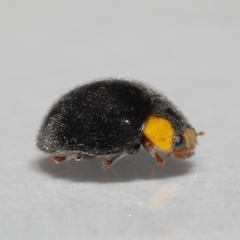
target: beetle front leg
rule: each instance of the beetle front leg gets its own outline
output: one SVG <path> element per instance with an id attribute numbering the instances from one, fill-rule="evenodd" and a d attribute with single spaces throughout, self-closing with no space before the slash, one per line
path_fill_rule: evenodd
<path id="1" fill-rule="evenodd" d="M 155 159 L 156 157 L 157 164 L 164 165 L 165 163 L 165 162 L 162 158 L 157 152 L 155 149 L 154 145 L 145 137 L 143 137 L 142 140 L 142 145 L 145 149 L 146 151 L 150 153 L 150 155 L 154 157 Z"/>

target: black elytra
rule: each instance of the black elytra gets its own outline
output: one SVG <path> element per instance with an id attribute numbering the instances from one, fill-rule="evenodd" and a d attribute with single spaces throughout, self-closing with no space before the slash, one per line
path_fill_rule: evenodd
<path id="1" fill-rule="evenodd" d="M 72 151 L 79 152 L 85 155 L 99 156 L 103 155 L 118 154 L 141 144 L 142 133 L 145 123 L 149 116 L 159 116 L 168 119 L 172 124 L 177 135 L 181 134 L 189 125 L 182 113 L 164 96 L 151 88 L 139 82 L 122 79 L 115 79 L 107 79 L 95 81 L 85 85 L 75 88 L 62 97 L 53 107 L 46 117 L 40 130 L 36 141 L 38 148 L 47 153 L 61 153 L 67 151 Z"/>

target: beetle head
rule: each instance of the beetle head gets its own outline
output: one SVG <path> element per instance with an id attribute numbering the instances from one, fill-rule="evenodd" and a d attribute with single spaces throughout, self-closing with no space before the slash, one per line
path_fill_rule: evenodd
<path id="1" fill-rule="evenodd" d="M 195 154 L 195 149 L 197 142 L 197 135 L 194 129 L 192 128 L 187 128 L 182 135 L 175 136 L 174 142 L 175 140 L 174 148 L 172 154 L 173 154 L 178 158 L 185 159 L 190 157 Z"/>

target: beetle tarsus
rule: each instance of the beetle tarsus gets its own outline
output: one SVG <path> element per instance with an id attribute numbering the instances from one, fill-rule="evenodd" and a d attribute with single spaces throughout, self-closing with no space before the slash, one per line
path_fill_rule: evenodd
<path id="1" fill-rule="evenodd" d="M 66 157 L 52 157 L 53 161 L 56 163 L 61 163 L 66 160 Z"/>
<path id="2" fill-rule="evenodd" d="M 158 153 L 155 153 L 155 157 L 157 162 L 157 164 L 162 165 L 166 164 L 165 163 L 165 162 L 162 158 Z"/>
<path id="3" fill-rule="evenodd" d="M 106 169 L 110 168 L 110 167 L 113 163 L 114 160 L 105 160 L 101 163 L 103 164 L 103 168 Z"/>
<path id="4" fill-rule="evenodd" d="M 107 160 L 104 160 L 102 163 L 104 168 L 106 169 L 110 168 L 111 164 L 112 165 L 120 159 L 126 155 L 127 154 L 122 153 L 124 154 L 120 154 L 115 156 L 111 159 Z"/>
<path id="5" fill-rule="evenodd" d="M 136 145 L 132 148 L 128 150 L 127 150 L 122 153 L 118 155 L 116 155 L 112 158 L 108 160 L 105 160 L 101 163 L 103 163 L 103 167 L 106 169 L 110 168 L 110 166 L 117 162 L 117 161 L 125 156 L 129 155 L 133 155 L 137 153 L 139 150 L 141 146 L 142 145 L 138 144 Z"/>

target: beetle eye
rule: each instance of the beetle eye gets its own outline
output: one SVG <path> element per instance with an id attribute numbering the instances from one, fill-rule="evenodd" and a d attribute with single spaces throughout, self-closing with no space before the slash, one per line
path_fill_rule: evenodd
<path id="1" fill-rule="evenodd" d="M 177 135 L 176 137 L 175 135 L 174 144 L 174 151 L 178 151 L 184 149 L 186 146 L 185 141 L 183 136 L 179 135 Z"/>

